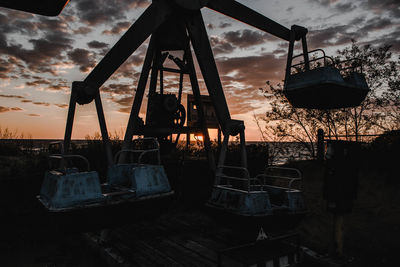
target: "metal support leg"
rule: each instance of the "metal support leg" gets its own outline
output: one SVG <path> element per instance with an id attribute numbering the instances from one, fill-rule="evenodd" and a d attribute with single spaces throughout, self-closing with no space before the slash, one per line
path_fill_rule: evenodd
<path id="1" fill-rule="evenodd" d="M 138 118 L 138 116 L 143 98 L 151 65 L 154 55 L 154 49 L 155 41 L 152 35 L 142 69 L 141 75 L 139 79 L 137 90 L 135 96 L 130 115 L 122 147 L 123 150 L 129 148 L 131 143 L 135 128 Z M 124 162 L 124 158 L 122 154 L 118 162 Z"/>
<path id="2" fill-rule="evenodd" d="M 95 99 L 95 103 L 98 117 L 101 133 L 102 135 L 103 145 L 106 153 L 106 157 L 108 166 L 112 166 L 113 164 L 113 158 L 112 154 L 111 145 L 109 138 L 105 119 L 101 100 L 100 93 L 99 91 Z"/>
<path id="3" fill-rule="evenodd" d="M 245 136 L 245 132 L 243 128 L 240 133 L 240 137 L 241 155 L 241 163 L 242 167 L 247 169 L 247 156 L 246 147 Z"/>
<path id="4" fill-rule="evenodd" d="M 204 141 L 204 144 L 209 162 L 209 166 L 212 171 L 215 171 L 215 161 L 214 156 L 211 150 L 211 143 L 207 127 L 205 121 L 203 105 L 201 98 L 199 86 L 197 81 L 197 77 L 195 71 L 192 55 L 189 48 L 185 53 L 187 57 L 187 63 L 189 71 L 190 80 L 194 97 L 196 102 L 199 119 L 202 129 Z"/>
<path id="5" fill-rule="evenodd" d="M 217 138 L 218 142 L 218 147 L 220 151 L 221 148 L 222 137 L 221 134 L 221 130 L 218 126 L 218 140 Z"/>
<path id="6" fill-rule="evenodd" d="M 157 49 L 154 49 L 154 55 L 152 60 L 152 64 L 150 76 L 150 83 L 149 87 L 148 100 L 146 112 L 146 124 L 148 124 L 148 120 L 149 120 L 148 114 L 150 114 L 151 102 L 152 97 L 156 92 L 157 83 L 159 66 L 159 62 L 161 55 L 160 51 L 157 51 Z M 154 33 L 152 38 L 156 38 Z"/>
<path id="7" fill-rule="evenodd" d="M 303 52 L 305 67 L 306 70 L 310 70 L 310 65 L 308 51 L 306 36 L 303 36 L 302 39 L 302 44 Z"/>
<path id="8" fill-rule="evenodd" d="M 64 138 L 64 143 L 62 149 L 62 154 L 66 154 L 69 148 L 71 140 L 72 131 L 74 118 L 76 105 L 76 93 L 74 89 L 74 84 L 73 82 L 70 98 L 67 120 Z"/>
<path id="9" fill-rule="evenodd" d="M 156 51 L 158 52 L 155 52 L 155 57 L 154 55 L 153 60 L 150 77 L 149 96 L 155 93 L 156 91 L 158 74 L 159 66 L 159 59 L 161 56 L 161 55 L 160 51 Z M 155 38 L 154 36 L 153 38 Z M 155 48 L 154 50 L 156 50 Z"/>
<path id="10" fill-rule="evenodd" d="M 224 134 L 231 117 L 229 111 L 216 65 L 205 27 L 203 19 L 200 11 L 191 14 L 187 19 L 187 27 L 197 60 L 208 91 L 214 105 L 217 117 L 222 130 Z"/>
<path id="11" fill-rule="evenodd" d="M 285 83 L 286 81 L 286 80 L 289 76 L 291 74 L 291 70 L 293 55 L 294 46 L 295 38 L 295 31 L 292 26 L 292 28 L 290 32 L 290 37 L 288 51 L 286 68 L 285 75 Z"/>
<path id="12" fill-rule="evenodd" d="M 221 175 L 222 169 L 219 167 L 222 166 L 223 166 L 225 161 L 228 144 L 230 135 L 229 132 L 229 128 L 224 135 L 224 138 L 220 153 L 219 158 L 217 169 L 217 175 Z M 217 184 L 219 184 L 220 181 L 219 180 L 214 182 Z"/>

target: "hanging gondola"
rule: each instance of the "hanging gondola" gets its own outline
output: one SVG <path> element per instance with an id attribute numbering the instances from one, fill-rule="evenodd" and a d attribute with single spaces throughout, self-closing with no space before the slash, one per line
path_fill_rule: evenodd
<path id="1" fill-rule="evenodd" d="M 332 109 L 354 107 L 359 106 L 369 92 L 369 88 L 362 70 L 362 66 L 356 58 L 340 62 L 336 62 L 330 57 L 326 56 L 322 49 L 307 51 L 307 46 L 305 36 L 302 37 L 303 49 L 303 54 L 293 56 L 294 44 L 293 46 L 294 39 L 290 41 L 284 87 L 284 94 L 292 106 L 297 108 L 320 109 Z M 303 57 L 304 61 L 296 64 L 292 64 L 293 58 Z M 322 56 L 309 59 L 309 54 L 321 52 Z"/>

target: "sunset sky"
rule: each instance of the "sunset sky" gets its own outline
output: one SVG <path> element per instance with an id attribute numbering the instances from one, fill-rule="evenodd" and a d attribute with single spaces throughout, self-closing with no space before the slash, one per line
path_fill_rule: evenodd
<path id="1" fill-rule="evenodd" d="M 46 17 L 0 8 L 0 127 L 16 130 L 26 135 L 31 134 L 33 138 L 63 138 L 71 83 L 85 79 L 89 72 L 140 15 L 151 2 L 145 0 L 71 0 L 59 17 Z M 260 135 L 253 120 L 253 114 L 261 115 L 270 107 L 258 89 L 264 86 L 266 81 L 278 82 L 282 80 L 286 63 L 287 43 L 275 37 L 203 7 L 202 11 L 232 118 L 245 120 L 247 140 L 260 141 Z M 368 43 L 375 45 L 386 43 L 393 45 L 392 52 L 400 53 L 400 4 L 398 0 L 238 0 L 242 3 L 264 15 L 289 28 L 294 24 L 306 27 L 309 31 L 308 37 L 309 49 L 324 48 L 329 55 L 335 55 L 336 50 L 349 45 L 352 38 L 361 44 Z M 100 89 L 108 128 L 110 132 L 124 132 L 147 45 L 147 40 Z M 99 130 L 94 103 L 78 107 L 73 132 L 73 138 L 82 138 Z M 177 76 L 166 76 L 166 91 L 177 92 Z M 188 77 L 185 77 L 184 94 L 190 91 Z M 202 92 L 206 93 L 204 84 L 200 81 Z M 182 103 L 186 103 L 185 96 Z"/>

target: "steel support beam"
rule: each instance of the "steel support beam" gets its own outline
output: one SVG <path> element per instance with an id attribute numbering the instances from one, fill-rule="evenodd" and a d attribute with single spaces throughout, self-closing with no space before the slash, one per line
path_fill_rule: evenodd
<path id="1" fill-rule="evenodd" d="M 101 100 L 100 93 L 97 93 L 95 100 L 96 109 L 101 133 L 105 152 L 106 152 L 106 158 L 108 166 L 110 166 L 113 164 L 113 160 L 110 141 L 109 140 L 104 113 Z M 64 138 L 64 142 L 62 150 L 63 155 L 67 154 L 71 141 L 72 131 L 75 112 L 76 108 L 77 98 L 77 93 L 75 88 L 76 82 L 73 82 L 72 87 L 69 106 L 66 126 Z"/>
<path id="2" fill-rule="evenodd" d="M 247 7 L 233 0 L 212 0 L 208 2 L 207 7 L 228 16 L 259 29 L 265 32 L 271 33 L 271 34 L 287 41 L 289 41 L 290 37 L 290 31 L 289 29 L 274 21 Z"/>
<path id="3" fill-rule="evenodd" d="M 103 142 L 103 144 L 106 154 L 106 158 L 108 166 L 112 166 L 113 164 L 113 158 L 110 140 L 109 139 L 108 132 L 104 115 L 104 113 L 102 105 L 100 93 L 98 93 L 95 98 L 95 102 L 99 123 L 100 128 Z"/>
<path id="4" fill-rule="evenodd" d="M 97 89 L 101 87 L 104 83 L 147 38 L 164 22 L 166 18 L 172 11 L 167 3 L 163 1 L 154 1 L 120 39 L 96 66 L 87 77 L 84 81 L 91 87 Z"/>
<path id="5" fill-rule="evenodd" d="M 135 128 L 135 124 L 137 123 L 138 117 L 146 86 L 152 62 L 154 58 L 155 48 L 155 40 L 153 35 L 151 38 L 143 65 L 137 88 L 129 118 L 127 128 L 126 130 L 122 147 L 122 150 L 125 150 L 129 148 L 131 143 Z M 123 162 L 124 160 L 123 155 L 121 155 L 119 162 Z"/>
<path id="6" fill-rule="evenodd" d="M 208 91 L 215 108 L 216 114 L 222 130 L 225 135 L 227 124 L 231 119 L 225 96 L 223 90 L 214 58 L 207 34 L 202 16 L 200 11 L 190 13 L 186 20 L 187 27 L 194 51 L 198 62 Z"/>
<path id="7" fill-rule="evenodd" d="M 200 126 L 202 129 L 204 140 L 204 145 L 207 155 L 209 163 L 209 168 L 214 172 L 216 167 L 215 166 L 215 161 L 214 156 L 211 150 L 211 143 L 209 135 L 207 126 L 205 121 L 204 110 L 197 78 L 192 55 L 190 48 L 189 46 L 185 52 L 191 85 L 194 97 L 196 102 L 199 121 L 200 121 Z M 190 135 L 187 136 L 190 138 Z"/>
<path id="8" fill-rule="evenodd" d="M 76 102 L 77 96 L 76 92 L 74 89 L 74 83 L 73 81 L 71 92 L 69 105 L 67 119 L 63 145 L 61 154 L 62 153 L 63 155 L 67 153 L 70 145 L 72 132 L 74 118 L 76 106 Z"/>

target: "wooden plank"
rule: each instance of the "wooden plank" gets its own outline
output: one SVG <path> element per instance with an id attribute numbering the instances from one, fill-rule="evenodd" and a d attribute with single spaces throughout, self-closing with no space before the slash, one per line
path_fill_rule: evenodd
<path id="1" fill-rule="evenodd" d="M 131 266 L 145 267 L 149 266 L 149 267 L 153 266 L 153 262 L 147 258 L 142 256 L 142 255 L 132 252 L 131 248 L 122 243 L 116 242 L 115 241 L 112 245 L 114 248 L 118 250 L 126 263 Z"/>
<path id="2" fill-rule="evenodd" d="M 145 242 L 141 240 L 133 238 L 129 235 L 125 235 L 123 231 L 113 234 L 119 238 L 121 243 L 130 248 L 130 252 L 128 251 L 132 256 L 130 257 L 134 262 L 138 260 L 135 258 L 141 259 L 143 258 L 148 259 L 152 262 L 152 266 L 162 266 L 181 267 L 182 265 L 175 261 L 167 255 L 149 245 Z"/>
<path id="3" fill-rule="evenodd" d="M 231 235 L 233 234 L 231 230 L 218 225 L 214 222 L 208 218 L 210 221 L 210 223 L 207 221 L 203 223 L 200 223 L 196 221 L 191 221 L 183 219 L 174 216 L 170 216 L 169 221 L 164 221 L 161 223 L 166 223 L 171 226 L 175 228 L 179 228 L 181 232 L 185 231 L 187 232 L 191 232 L 205 236 L 212 237 L 212 239 L 230 246 L 234 246 L 236 244 L 240 244 L 241 242 L 237 240 L 235 236 Z"/>
<path id="4" fill-rule="evenodd" d="M 163 252 L 176 261 L 185 266 L 215 266 L 215 263 L 214 263 L 199 255 L 177 244 L 172 241 L 165 239 L 162 239 L 148 242 L 148 244 Z"/>
<path id="5" fill-rule="evenodd" d="M 218 263 L 218 254 L 220 251 L 243 243 L 240 237 L 235 236 L 234 231 L 219 224 L 205 214 L 197 211 L 184 212 L 172 211 L 168 215 L 157 217 L 159 218 L 139 222 L 111 230 L 112 234 L 111 242 L 121 253 L 128 262 L 136 266 L 173 266 L 177 267 L 186 266 L 216 266 Z M 232 265 L 235 258 L 236 263 L 244 260 L 239 257 L 240 255 L 234 254 L 232 255 L 224 255 L 223 263 L 229 260 Z M 252 256 L 256 262 L 257 253 L 253 250 Z M 263 255 L 260 259 L 265 257 L 264 252 Z"/>
<path id="6" fill-rule="evenodd" d="M 213 250 L 187 238 L 185 238 L 181 236 L 173 236 L 169 239 L 172 241 L 199 255 L 215 263 L 217 263 L 218 259 L 218 255 L 217 251 Z"/>

